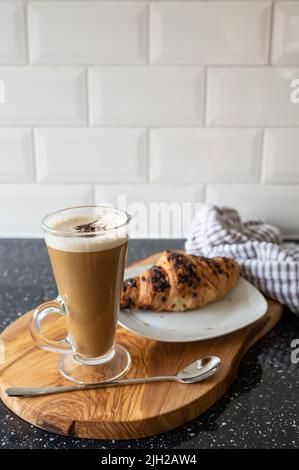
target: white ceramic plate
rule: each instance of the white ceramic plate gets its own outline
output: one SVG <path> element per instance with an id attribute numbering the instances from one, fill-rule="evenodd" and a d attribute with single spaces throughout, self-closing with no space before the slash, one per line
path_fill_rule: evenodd
<path id="1" fill-rule="evenodd" d="M 179 313 L 174 313 L 160 312 L 136 310 L 132 312 L 121 310 L 119 316 L 119 324 L 130 331 L 145 337 L 156 340 L 170 342 L 191 342 L 221 336 L 230 333 L 246 326 L 254 322 L 264 315 L 267 309 L 267 303 L 264 297 L 257 289 L 244 279 L 240 278 L 236 286 L 222 299 L 205 307 L 196 310 Z M 143 266 L 127 269 L 125 273 L 125 278 L 133 277 L 140 274 L 151 266 Z"/>

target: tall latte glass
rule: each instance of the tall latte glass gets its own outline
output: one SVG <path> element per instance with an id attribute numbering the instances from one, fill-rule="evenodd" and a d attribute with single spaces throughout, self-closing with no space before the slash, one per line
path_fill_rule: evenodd
<path id="1" fill-rule="evenodd" d="M 35 309 L 31 324 L 31 334 L 41 348 L 49 351 L 62 353 L 58 366 L 60 371 L 65 377 L 78 383 L 92 383 L 116 379 L 127 371 L 130 364 L 130 355 L 124 347 L 115 343 L 115 336 L 128 242 L 127 226 L 130 218 L 127 213 L 108 206 L 85 206 L 66 209 L 47 215 L 42 222 L 47 247 L 59 294 L 56 300 L 44 303 Z M 68 335 L 64 340 L 53 340 L 45 337 L 40 329 L 42 321 L 47 315 L 58 313 L 65 317 Z"/>

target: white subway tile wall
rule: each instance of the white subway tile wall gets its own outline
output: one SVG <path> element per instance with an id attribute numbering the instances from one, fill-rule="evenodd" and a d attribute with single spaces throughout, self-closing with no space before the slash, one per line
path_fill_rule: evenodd
<path id="1" fill-rule="evenodd" d="M 274 33 L 273 38 L 272 61 L 273 64 L 298 64 L 299 48 L 298 32 L 299 28 L 299 2 L 288 1 L 284 2 L 276 2 L 274 10 L 274 21 L 273 25 Z"/>
<path id="2" fill-rule="evenodd" d="M 265 64 L 268 58 L 271 3 L 267 1 L 253 2 L 237 2 L 233 1 L 221 2 L 196 2 L 157 2 L 152 5 L 150 38 L 151 42 L 151 62 L 158 64 L 178 64 L 182 65 L 195 64 Z"/>
<path id="3" fill-rule="evenodd" d="M 32 133 L 30 129 L 26 128 L 0 128 L 0 182 L 34 182 L 34 163 L 33 148 Z"/>
<path id="4" fill-rule="evenodd" d="M 90 185 L 47 185 L 27 184 L 0 184 L 0 212 L 6 216 L 1 218 L 0 223 L 0 233 L 8 237 L 19 236 L 35 236 L 41 234 L 40 226 L 43 216 L 60 208 L 78 205 L 78 201 L 82 204 L 91 204 L 93 200 L 92 193 L 92 189 Z"/>
<path id="5" fill-rule="evenodd" d="M 262 181 L 265 183 L 289 183 L 296 184 L 299 180 L 299 130 L 295 128 L 290 129 L 286 128 L 278 128 L 274 129 L 268 129 L 265 131 L 264 142 L 264 155 Z"/>
<path id="6" fill-rule="evenodd" d="M 80 68 L 20 67 L 9 67 L 0 67 L 0 78 L 5 81 L 6 95 L 6 100 L 4 104 L 0 106 L 0 125 L 22 126 L 65 125 L 84 125 L 86 122 L 86 94 L 85 75 L 84 70 Z"/>
<path id="7" fill-rule="evenodd" d="M 260 217 L 278 225 L 286 236 L 299 237 L 299 103 L 290 99 L 299 75 L 299 0 L 172 0 L 133 1 L 121 0 L 0 0 L 0 79 L 5 82 L 5 103 L 0 103 L 0 211 L 6 214 L 0 223 L 0 236 L 41 236 L 40 219 L 46 212 L 68 206 L 103 202 L 116 204 L 134 214 L 131 231 L 132 236 L 186 236 L 198 203 L 204 202 L 235 206 L 245 218 Z M 168 204 L 168 215 L 162 208 Z"/>
<path id="8" fill-rule="evenodd" d="M 48 2 L 29 2 L 28 16 L 29 28 L 29 44 L 30 60 L 32 64 L 105 64 L 126 64 L 147 63 L 147 43 L 148 39 L 147 28 L 147 2 L 130 3 L 92 2 L 87 6 L 85 1 L 72 2 L 59 0 Z"/>
<path id="9" fill-rule="evenodd" d="M 147 67 L 104 67 L 100 68 L 90 68 L 89 73 L 90 109 L 90 119 L 92 125 L 141 125 L 145 126 L 168 125 L 199 125 L 203 124 L 204 98 L 204 72 L 202 68 L 184 67 L 167 67 L 163 68 Z"/>
<path id="10" fill-rule="evenodd" d="M 208 74 L 207 105 L 207 124 L 213 126 L 282 126 L 286 125 L 291 126 L 299 125 L 299 106 L 294 105 L 290 98 L 290 85 L 293 80 L 299 77 L 299 67 L 221 67 L 214 67 L 209 69 Z"/>
<path id="11" fill-rule="evenodd" d="M 178 183 L 215 182 L 221 182 L 225 180 L 229 182 L 259 182 L 259 176 L 261 156 L 262 133 L 261 129 L 221 129 L 217 128 L 184 129 L 177 128 L 173 129 L 160 129 L 151 131 L 150 152 L 150 181 L 154 182 L 169 181 Z"/>
<path id="12" fill-rule="evenodd" d="M 17 1 L 6 0 L 0 2 L 0 64 L 25 64 L 27 59 L 26 44 L 25 15 L 25 6 L 23 0 Z"/>
<path id="13" fill-rule="evenodd" d="M 97 129 L 87 128 L 76 129 L 76 128 L 58 129 L 35 129 L 37 180 L 43 182 L 101 182 L 106 183 L 131 182 L 147 182 L 147 133 L 144 129 L 132 128 Z"/>
<path id="14" fill-rule="evenodd" d="M 148 184 L 144 185 L 136 184 L 138 185 L 118 185 L 117 187 L 108 185 L 95 186 L 95 202 L 112 204 L 123 210 L 129 209 L 132 219 L 130 226 L 130 236 L 138 238 L 140 237 L 147 238 L 149 235 L 154 238 L 180 238 L 188 231 L 193 217 L 195 216 L 197 204 L 204 202 L 203 191 L 204 189 L 202 185 L 165 184 L 152 186 Z"/>
<path id="15" fill-rule="evenodd" d="M 236 208 L 242 213 L 245 218 L 252 219 L 260 219 L 269 220 L 280 227 L 286 233 L 290 236 L 294 236 L 298 235 L 298 218 L 299 196 L 298 185 L 234 185 L 232 188 L 227 185 L 209 185 L 207 189 L 206 198 L 207 202 L 216 205 L 225 203 Z"/>

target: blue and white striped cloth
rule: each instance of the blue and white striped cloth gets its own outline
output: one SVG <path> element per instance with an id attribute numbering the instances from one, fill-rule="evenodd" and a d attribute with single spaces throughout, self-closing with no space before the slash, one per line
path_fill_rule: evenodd
<path id="1" fill-rule="evenodd" d="M 293 312 L 299 314 L 299 245 L 283 243 L 279 229 L 260 220 L 254 220 L 243 223 L 237 211 L 231 208 L 223 207 L 224 208 L 202 204 L 196 216 L 193 221 L 189 235 L 185 244 L 185 248 L 188 253 L 210 257 L 222 256 L 234 258 L 240 263 L 242 276 L 254 285 L 268 297 L 285 305 Z"/>

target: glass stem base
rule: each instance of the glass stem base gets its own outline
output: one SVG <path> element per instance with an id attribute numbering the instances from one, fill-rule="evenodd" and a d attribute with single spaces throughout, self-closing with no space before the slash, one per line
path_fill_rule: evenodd
<path id="1" fill-rule="evenodd" d="M 67 379 L 78 384 L 93 384 L 115 380 L 126 374 L 130 367 L 131 363 L 131 358 L 129 353 L 122 345 L 115 344 L 113 349 L 102 358 L 90 359 L 82 361 L 80 357 L 76 358 L 73 352 L 61 355 L 59 360 L 58 367 L 60 373 Z"/>

